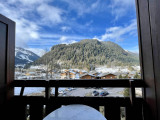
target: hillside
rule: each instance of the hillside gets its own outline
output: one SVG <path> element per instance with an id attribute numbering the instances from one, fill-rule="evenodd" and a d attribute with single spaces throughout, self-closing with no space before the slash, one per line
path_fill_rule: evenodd
<path id="1" fill-rule="evenodd" d="M 83 67 L 90 69 L 91 66 L 104 65 L 108 65 L 108 66 L 113 64 L 116 65 L 134 65 L 139 63 L 138 56 L 126 51 L 118 45 L 114 43 L 109 41 L 105 42 L 101 42 L 95 39 L 86 39 L 76 43 L 65 45 L 67 44 L 61 44 L 53 46 L 50 51 L 33 63 L 34 65 L 45 64 L 49 64 L 52 66 L 54 66 L 58 64 L 62 68 L 85 68 Z"/>
<path id="2" fill-rule="evenodd" d="M 15 52 L 15 66 L 19 65 L 23 65 L 22 66 L 26 64 L 30 63 L 38 59 L 39 57 L 39 56 L 32 52 L 28 50 L 18 47 L 16 47 Z"/>

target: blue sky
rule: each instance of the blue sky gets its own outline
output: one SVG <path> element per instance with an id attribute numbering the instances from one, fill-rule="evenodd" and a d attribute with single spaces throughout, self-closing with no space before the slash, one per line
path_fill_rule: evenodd
<path id="1" fill-rule="evenodd" d="M 43 49 L 50 49 L 53 45 L 65 43 L 65 44 L 69 44 L 77 42 L 83 39 L 90 39 L 95 38 L 101 41 L 110 41 L 114 42 L 118 44 L 125 49 L 134 52 L 138 52 L 138 43 L 137 26 L 135 5 L 134 0 L 1 0 L 0 5 L 0 13 L 8 17 L 16 22 L 16 45 L 21 47 L 31 49 L 35 51 L 39 51 Z"/>

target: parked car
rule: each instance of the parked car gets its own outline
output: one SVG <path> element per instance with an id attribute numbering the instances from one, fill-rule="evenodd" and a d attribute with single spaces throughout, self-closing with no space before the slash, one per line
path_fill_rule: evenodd
<path id="1" fill-rule="evenodd" d="M 65 91 L 63 91 L 63 95 L 66 95 L 67 92 Z"/>
<path id="2" fill-rule="evenodd" d="M 59 94 L 64 94 L 62 95 L 66 94 L 66 91 L 65 91 L 61 90 L 63 91 L 58 91 Z"/>
<path id="3" fill-rule="evenodd" d="M 63 94 L 63 91 L 58 91 L 59 94 Z"/>
<path id="4" fill-rule="evenodd" d="M 102 91 L 100 94 L 100 96 L 107 96 L 109 93 L 106 91 Z"/>
<path id="5" fill-rule="evenodd" d="M 72 91 L 72 88 L 68 88 L 65 90 L 69 91 Z"/>
<path id="6" fill-rule="evenodd" d="M 97 91 L 93 91 L 92 94 L 92 96 L 98 96 L 99 94 L 99 92 Z"/>

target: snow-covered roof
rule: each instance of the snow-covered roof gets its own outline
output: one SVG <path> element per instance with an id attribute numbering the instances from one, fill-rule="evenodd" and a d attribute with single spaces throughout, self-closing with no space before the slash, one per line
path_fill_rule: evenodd
<path id="1" fill-rule="evenodd" d="M 83 70 L 80 71 L 86 73 L 88 72 L 84 70 Z"/>
<path id="2" fill-rule="evenodd" d="M 115 74 L 111 73 L 102 73 L 97 76 L 100 77 L 106 76 L 111 74 L 115 76 L 117 76 Z"/>
<path id="3" fill-rule="evenodd" d="M 88 73 L 86 73 L 81 75 L 80 76 L 80 77 L 87 76 L 88 75 L 94 77 L 96 76 Z"/>
<path id="4" fill-rule="evenodd" d="M 68 71 L 71 73 L 76 74 L 76 72 L 72 71 Z"/>
<path id="5" fill-rule="evenodd" d="M 91 75 L 96 74 L 98 73 L 98 72 L 94 70 L 95 71 L 90 71 L 89 74 L 93 74 Z"/>

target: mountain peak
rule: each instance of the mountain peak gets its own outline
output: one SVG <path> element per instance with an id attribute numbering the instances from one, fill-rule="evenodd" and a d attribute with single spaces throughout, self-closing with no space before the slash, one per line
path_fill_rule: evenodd
<path id="1" fill-rule="evenodd" d="M 84 39 L 79 42 L 80 43 L 100 43 L 100 41 L 96 39 Z"/>
<path id="2" fill-rule="evenodd" d="M 19 64 L 24 65 L 25 65 L 25 64 L 33 62 L 39 58 L 39 56 L 34 53 L 30 51 L 20 47 L 16 47 L 15 50 L 15 65 L 21 65 Z"/>
<path id="3" fill-rule="evenodd" d="M 53 62 L 60 65 L 62 69 L 63 68 L 68 68 L 66 67 L 73 68 L 89 68 L 90 65 L 106 65 L 110 64 L 114 62 L 114 64 L 138 64 L 138 57 L 136 56 L 134 56 L 127 52 L 117 44 L 110 41 L 104 42 L 99 41 L 96 39 L 84 39 L 79 42 L 75 42 L 77 43 L 67 45 L 63 44 L 53 46 L 50 52 L 49 52 L 43 56 L 35 62 L 34 63 L 35 65 L 42 64 L 52 64 Z M 48 63 L 45 62 L 47 58 L 51 61 Z"/>

